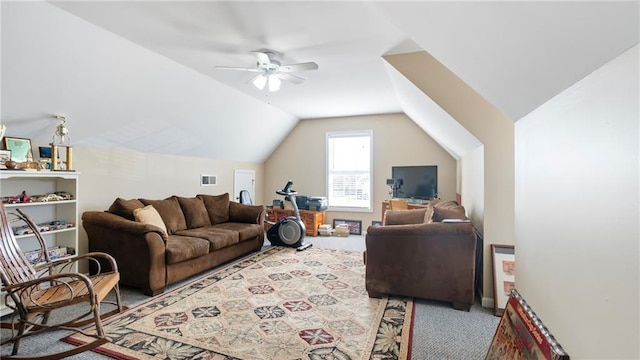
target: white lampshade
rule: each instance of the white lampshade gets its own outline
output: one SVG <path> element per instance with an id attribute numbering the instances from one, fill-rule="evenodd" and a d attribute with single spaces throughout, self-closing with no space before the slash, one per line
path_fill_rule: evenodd
<path id="1" fill-rule="evenodd" d="M 261 90 L 264 89 L 265 86 L 267 82 L 267 77 L 263 75 L 259 75 L 261 76 L 256 76 L 253 81 L 254 86 Z"/>
<path id="2" fill-rule="evenodd" d="M 278 91 L 279 90 L 281 85 L 281 81 L 277 76 L 272 74 L 273 75 L 269 75 L 269 90 L 272 92 Z"/>

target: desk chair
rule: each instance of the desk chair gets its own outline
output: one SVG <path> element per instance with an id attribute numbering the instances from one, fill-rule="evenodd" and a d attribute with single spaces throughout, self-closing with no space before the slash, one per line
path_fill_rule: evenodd
<path id="1" fill-rule="evenodd" d="M 400 199 L 390 199 L 389 202 L 389 209 L 392 210 L 407 210 L 408 208 L 408 203 L 406 200 Z"/>

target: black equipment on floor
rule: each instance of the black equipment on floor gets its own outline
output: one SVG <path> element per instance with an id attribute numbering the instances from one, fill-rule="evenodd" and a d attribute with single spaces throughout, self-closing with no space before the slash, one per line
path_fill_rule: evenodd
<path id="1" fill-rule="evenodd" d="M 305 226 L 301 219 L 295 197 L 297 193 L 295 190 L 291 189 L 293 183 L 290 179 L 282 190 L 276 190 L 276 193 L 283 196 L 292 203 L 295 216 L 283 217 L 274 222 L 265 221 L 271 226 L 267 233 L 267 239 L 275 246 L 282 246 L 295 247 L 300 251 L 310 247 L 312 244 L 303 242 L 306 230 Z"/>

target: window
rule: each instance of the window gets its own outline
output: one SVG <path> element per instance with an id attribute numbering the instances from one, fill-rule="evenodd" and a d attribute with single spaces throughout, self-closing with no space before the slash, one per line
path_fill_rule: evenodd
<path id="1" fill-rule="evenodd" d="M 363 130 L 365 131 L 328 132 L 326 137 L 327 145 L 327 187 L 328 205 L 331 210 L 346 211 L 372 211 L 371 181 L 372 165 L 372 144 L 373 134 L 372 130 Z"/>

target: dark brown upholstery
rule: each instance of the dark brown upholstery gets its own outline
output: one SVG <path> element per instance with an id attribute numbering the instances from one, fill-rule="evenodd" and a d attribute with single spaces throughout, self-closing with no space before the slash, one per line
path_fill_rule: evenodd
<path id="1" fill-rule="evenodd" d="M 184 215 L 187 224 L 187 228 L 190 229 L 198 228 L 211 225 L 209 215 L 202 199 L 197 197 L 190 198 L 180 197 L 176 197 L 179 203 Z"/>
<path id="2" fill-rule="evenodd" d="M 145 205 L 152 205 L 157 210 L 165 224 L 168 232 L 168 234 L 173 234 L 177 231 L 188 229 L 187 226 L 184 214 L 176 197 L 170 197 L 163 200 L 138 199 Z"/>
<path id="3" fill-rule="evenodd" d="M 391 294 L 452 302 L 454 308 L 468 311 L 474 302 L 475 259 L 476 235 L 472 223 L 447 223 L 435 222 L 427 223 L 432 219 L 424 219 L 429 209 L 387 211 L 386 219 L 395 225 L 372 226 L 367 229 L 365 258 L 366 266 L 366 289 L 370 297 L 380 297 L 386 294 Z M 457 216 L 465 209 L 461 207 L 456 212 Z M 417 220 L 422 216 L 422 224 Z"/>
<path id="4" fill-rule="evenodd" d="M 218 195 L 210 195 L 200 194 L 196 196 L 201 198 L 205 205 L 209 215 L 211 224 L 214 225 L 225 222 L 229 221 L 229 204 L 230 202 L 228 193 Z"/>
<path id="5" fill-rule="evenodd" d="M 134 220 L 133 210 L 144 207 L 145 205 L 137 199 L 132 199 L 128 200 L 120 198 L 117 198 L 112 204 L 107 211 L 114 214 L 121 216 L 130 220 Z"/>
<path id="6" fill-rule="evenodd" d="M 82 214 L 83 226 L 89 238 L 89 251 L 100 251 L 110 254 L 116 259 L 120 272 L 122 284 L 142 289 L 147 295 L 153 295 L 163 292 L 166 286 L 261 248 L 264 241 L 263 221 L 265 212 L 264 206 L 250 206 L 229 201 L 228 194 L 216 195 L 202 195 L 192 198 L 172 197 L 162 200 L 141 199 L 135 200 L 116 199 L 108 211 L 88 211 Z M 137 207 L 151 205 L 157 209 L 170 234 L 165 234 L 159 227 L 134 221 L 127 216 Z M 211 225 L 211 220 L 218 221 L 217 225 Z M 109 264 L 100 264 L 105 268 L 109 269 Z M 94 265 L 91 269 L 92 273 L 98 268 Z"/>

